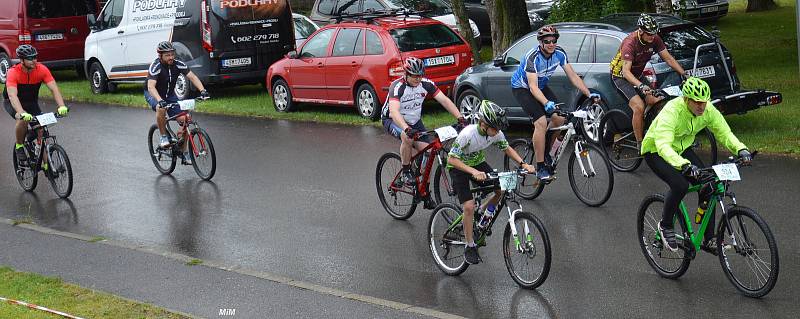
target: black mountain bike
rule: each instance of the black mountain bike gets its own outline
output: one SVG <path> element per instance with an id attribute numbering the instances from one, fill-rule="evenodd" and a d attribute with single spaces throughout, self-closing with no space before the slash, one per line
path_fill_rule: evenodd
<path id="1" fill-rule="evenodd" d="M 27 161 L 20 161 L 15 150 L 13 150 L 13 158 L 14 172 L 21 187 L 26 191 L 32 191 L 37 187 L 38 171 L 43 170 L 53 189 L 60 198 L 68 198 L 73 190 L 73 174 L 68 156 L 63 147 L 57 143 L 56 136 L 50 134 L 48 127 L 57 123 L 56 118 L 60 117 L 51 112 L 34 117 L 29 123 L 30 127 L 23 144 L 27 157 Z M 44 154 L 47 154 L 48 169 L 44 171 L 42 166 L 44 159 Z M 41 133 L 41 138 L 37 137 Z"/>

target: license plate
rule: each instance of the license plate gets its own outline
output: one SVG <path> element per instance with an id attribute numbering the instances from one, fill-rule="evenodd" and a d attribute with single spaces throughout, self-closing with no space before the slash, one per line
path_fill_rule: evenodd
<path id="1" fill-rule="evenodd" d="M 698 68 L 696 70 L 692 69 L 688 70 L 689 75 L 692 76 L 702 78 L 706 78 L 715 76 L 715 68 L 712 66 L 708 66 L 704 67 Z"/>
<path id="2" fill-rule="evenodd" d="M 36 35 L 36 40 L 39 41 L 59 40 L 65 39 L 64 38 L 63 34 L 59 33 L 55 33 L 53 34 L 42 34 Z"/>
<path id="3" fill-rule="evenodd" d="M 436 57 L 425 59 L 425 65 L 428 66 L 432 66 L 448 64 L 453 64 L 455 63 L 455 59 L 453 55 L 447 55 L 449 56 L 444 56 Z"/>
<path id="4" fill-rule="evenodd" d="M 718 7 L 707 7 L 705 8 L 701 8 L 701 13 L 707 13 L 714 12 L 718 11 Z"/>
<path id="5" fill-rule="evenodd" d="M 222 66 L 225 67 L 237 67 L 249 65 L 252 63 L 250 57 L 247 57 L 243 58 L 238 58 L 228 59 L 222 60 Z"/>

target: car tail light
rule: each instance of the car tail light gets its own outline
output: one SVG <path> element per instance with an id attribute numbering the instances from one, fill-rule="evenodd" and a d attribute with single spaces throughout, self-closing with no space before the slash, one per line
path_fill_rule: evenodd
<path id="1" fill-rule="evenodd" d="M 648 66 L 644 69 L 643 73 L 643 77 L 647 80 L 649 88 L 657 88 L 657 83 L 658 83 L 656 75 L 655 70 L 652 66 Z"/>
<path id="2" fill-rule="evenodd" d="M 389 77 L 392 78 L 400 77 L 404 75 L 404 71 L 402 63 L 402 61 L 398 61 L 391 64 L 388 71 L 389 73 Z"/>
<path id="3" fill-rule="evenodd" d="M 205 0 L 201 1 L 201 25 L 202 41 L 202 45 L 205 50 L 209 52 L 213 51 L 213 46 L 211 42 L 212 33 L 212 29 L 210 24 L 208 20 L 208 8 Z"/>
<path id="4" fill-rule="evenodd" d="M 780 95 L 774 95 L 769 97 L 768 96 L 767 101 L 768 105 L 773 105 L 780 104 L 782 101 L 782 96 Z"/>
<path id="5" fill-rule="evenodd" d="M 31 44 L 32 42 L 32 37 L 30 32 L 29 31 L 21 30 L 19 34 L 18 39 L 20 43 L 20 45 L 25 44 Z"/>

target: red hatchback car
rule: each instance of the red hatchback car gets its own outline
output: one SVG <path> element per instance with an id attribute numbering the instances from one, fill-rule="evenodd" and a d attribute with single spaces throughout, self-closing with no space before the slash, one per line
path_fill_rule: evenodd
<path id="1" fill-rule="evenodd" d="M 268 70 L 265 83 L 270 90 L 276 110 L 283 112 L 295 111 L 298 103 L 311 103 L 356 106 L 361 116 L 376 120 L 380 115 L 381 108 L 386 99 L 391 81 L 403 75 L 402 60 L 412 55 L 421 59 L 426 63 L 426 77 L 435 82 L 443 92 L 449 95 L 457 76 L 472 64 L 474 59 L 466 41 L 449 27 L 436 20 L 412 16 L 408 17 L 386 17 L 327 25 L 313 33 L 296 51 L 292 51 L 284 58 L 272 64 Z"/>

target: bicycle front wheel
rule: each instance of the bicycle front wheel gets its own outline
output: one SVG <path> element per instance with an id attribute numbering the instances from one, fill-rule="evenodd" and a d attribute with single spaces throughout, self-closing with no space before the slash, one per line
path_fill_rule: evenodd
<path id="1" fill-rule="evenodd" d="M 551 249 L 548 235 L 541 221 L 530 212 L 519 212 L 514 215 L 514 223 L 506 226 L 503 239 L 503 254 L 507 270 L 515 282 L 522 288 L 533 289 L 541 285 L 548 277 L 551 261 Z M 511 226 L 516 230 L 516 237 L 512 231 Z"/>
<path id="2" fill-rule="evenodd" d="M 631 119 L 627 114 L 620 110 L 611 110 L 605 113 L 600 123 L 600 127 L 602 134 L 602 148 L 611 165 L 616 169 L 623 172 L 629 172 L 638 168 L 643 160 L 639 153 L 636 142 L 636 139 L 631 126 Z"/>
<path id="3" fill-rule="evenodd" d="M 459 275 L 465 271 L 469 266 L 464 259 L 464 249 L 466 241 L 464 236 L 463 225 L 460 218 L 462 212 L 459 206 L 449 203 L 445 203 L 438 206 L 430 216 L 428 225 L 429 245 L 432 256 L 438 268 L 446 274 L 453 276 Z"/>
<path id="4" fill-rule="evenodd" d="M 721 265 L 728 279 L 741 293 L 749 297 L 760 298 L 769 293 L 776 284 L 779 271 L 779 259 L 776 241 L 766 222 L 752 209 L 741 206 L 734 206 L 727 212 L 727 220 L 720 223 L 717 233 L 717 251 Z"/>
<path id="5" fill-rule="evenodd" d="M 688 269 L 691 259 L 686 250 L 688 239 L 686 233 L 686 225 L 680 213 L 676 213 L 676 220 L 674 221 L 675 233 L 678 239 L 679 247 L 678 251 L 674 252 L 664 246 L 660 237 L 658 229 L 658 225 L 662 218 L 665 200 L 663 195 L 659 194 L 647 196 L 639 208 L 637 222 L 637 231 L 639 242 L 642 252 L 650 265 L 660 276 L 671 279 L 676 279 L 683 275 Z"/>
<path id="6" fill-rule="evenodd" d="M 176 163 L 176 159 L 171 148 L 164 149 L 159 147 L 160 139 L 160 133 L 158 133 L 158 128 L 155 124 L 150 127 L 148 134 L 148 139 L 149 153 L 154 164 L 159 172 L 163 174 L 170 174 L 175 169 Z"/>
<path id="7" fill-rule="evenodd" d="M 216 170 L 216 158 L 213 143 L 205 130 L 201 128 L 197 128 L 191 131 L 191 142 L 190 142 L 192 161 L 192 165 L 195 171 L 200 178 L 207 181 L 212 179 Z"/>
<path id="8" fill-rule="evenodd" d="M 539 179 L 534 174 L 526 174 L 518 178 L 518 182 L 519 184 L 513 192 L 524 199 L 530 200 L 534 199 L 542 193 L 545 183 L 541 183 Z M 526 139 L 515 139 L 508 145 L 517 152 L 525 163 L 532 165 L 535 165 L 535 157 L 533 145 Z M 519 168 L 518 163 L 516 163 L 506 155 L 504 157 L 504 166 L 505 170 L 514 170 Z"/>
<path id="9" fill-rule="evenodd" d="M 32 191 L 37 187 L 38 178 L 37 171 L 33 169 L 29 163 L 35 161 L 29 158 L 28 163 L 20 163 L 20 162 L 17 156 L 16 149 L 12 148 L 13 163 L 15 175 L 21 187 L 26 191 Z"/>
<path id="10" fill-rule="evenodd" d="M 61 198 L 66 198 L 70 196 L 73 188 L 73 173 L 71 167 L 70 161 L 63 147 L 57 144 L 52 144 L 49 149 L 49 161 L 50 163 L 47 175 L 50 181 L 52 187 L 56 194 Z"/>
<path id="11" fill-rule="evenodd" d="M 576 141 L 576 148 L 579 148 L 579 156 L 573 151 L 570 157 L 568 171 L 570 185 L 573 191 L 580 201 L 589 206 L 594 207 L 602 205 L 609 199 L 613 189 L 614 179 L 613 170 L 609 162 L 602 153 L 599 147 L 583 141 Z"/>
<path id="12" fill-rule="evenodd" d="M 401 174 L 402 168 L 400 156 L 395 153 L 385 153 L 379 160 L 376 169 L 376 185 L 379 199 L 386 212 L 392 217 L 399 220 L 404 220 L 410 218 L 415 211 L 417 203 L 415 199 L 415 195 L 416 191 L 414 186 L 405 185 L 402 181 Z"/>

